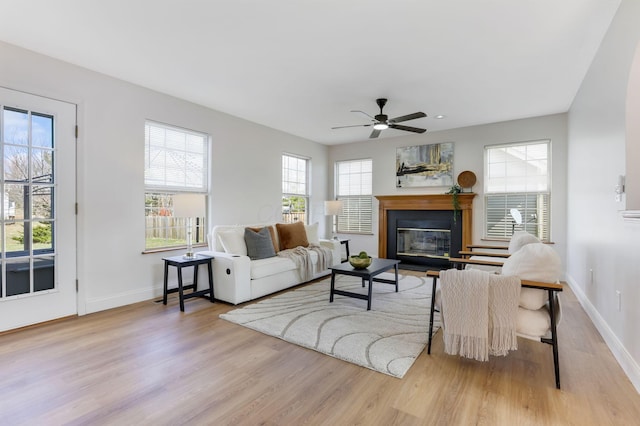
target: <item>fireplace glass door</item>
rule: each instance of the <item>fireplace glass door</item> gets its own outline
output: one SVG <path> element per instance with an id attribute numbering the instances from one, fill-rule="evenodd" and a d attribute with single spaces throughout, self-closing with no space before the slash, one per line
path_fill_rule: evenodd
<path id="1" fill-rule="evenodd" d="M 449 258 L 451 242 L 451 231 L 447 229 L 439 229 L 404 227 L 397 227 L 397 256 L 409 256 L 437 258 Z"/>

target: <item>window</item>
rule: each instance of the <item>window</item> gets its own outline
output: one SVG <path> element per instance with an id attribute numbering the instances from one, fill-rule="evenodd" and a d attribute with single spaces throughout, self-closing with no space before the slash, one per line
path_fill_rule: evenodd
<path id="1" fill-rule="evenodd" d="M 309 160 L 305 158 L 300 157 L 289 154 L 283 154 L 282 159 L 282 219 L 284 223 L 292 223 L 296 221 L 301 221 L 306 224 L 307 222 L 307 214 L 309 203 L 309 193 L 308 178 Z"/>
<path id="2" fill-rule="evenodd" d="M 146 122 L 145 127 L 145 226 L 146 230 L 145 249 L 150 249 L 182 246 L 186 245 L 186 217 L 175 217 L 174 212 L 174 198 L 175 194 L 190 193 L 202 194 L 205 199 L 208 189 L 208 135 L 153 122 Z M 204 211 L 195 218 L 194 243 L 204 242 L 205 222 Z"/>
<path id="3" fill-rule="evenodd" d="M 535 235 L 543 241 L 550 241 L 550 141 L 544 140 L 523 143 L 491 146 L 485 147 L 485 237 L 489 239 L 509 240 L 514 231 L 523 230 Z"/>
<path id="4" fill-rule="evenodd" d="M 341 161 L 336 163 L 336 193 L 337 199 L 343 201 L 343 212 L 338 217 L 337 232 L 342 233 L 372 234 L 372 159 L 362 159 L 360 160 Z"/>

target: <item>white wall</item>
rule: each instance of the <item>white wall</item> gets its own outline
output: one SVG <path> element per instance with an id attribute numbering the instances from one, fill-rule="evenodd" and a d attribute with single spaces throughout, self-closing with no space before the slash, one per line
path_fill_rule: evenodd
<path id="1" fill-rule="evenodd" d="M 474 171 L 478 180 L 472 191 L 478 194 L 474 199 L 473 238 L 474 243 L 480 243 L 483 235 L 484 209 L 483 186 L 484 145 L 489 145 L 533 140 L 548 139 L 552 140 L 552 224 L 551 237 L 554 243 L 554 247 L 564 260 L 565 256 L 566 202 L 566 139 L 567 135 L 566 114 L 553 115 L 457 129 L 383 139 L 366 140 L 361 142 L 329 147 L 329 158 L 331 166 L 336 161 L 363 158 L 373 158 L 373 195 L 387 195 L 445 193 L 450 189 L 444 187 L 396 188 L 395 183 L 396 166 L 395 161 L 397 147 L 411 146 L 447 142 L 454 142 L 454 177 L 464 170 Z M 374 199 L 374 234 L 369 236 L 357 236 L 342 234 L 341 238 L 351 238 L 350 247 L 353 252 L 364 250 L 378 255 L 378 202 Z M 334 186 L 332 177 L 330 187 Z"/>
<path id="2" fill-rule="evenodd" d="M 569 282 L 616 357 L 640 392 L 640 310 L 638 306 L 640 299 L 640 287 L 638 283 L 640 275 L 640 223 L 624 222 L 620 211 L 625 209 L 625 202 L 615 202 L 614 191 L 618 175 L 625 175 L 625 159 L 632 167 L 639 168 L 638 160 L 629 162 L 625 152 L 625 108 L 629 74 L 640 35 L 640 2 L 633 0 L 623 0 L 610 28 L 569 112 L 569 138 L 568 205 L 567 275 Z M 620 302 L 616 291 L 621 292 Z M 636 181 L 628 183 L 637 187 Z"/>
<path id="3" fill-rule="evenodd" d="M 148 119 L 205 132 L 212 136 L 212 167 L 209 224 L 259 223 L 278 220 L 281 207 L 281 153 L 287 152 L 309 157 L 312 161 L 312 192 L 311 222 L 320 221 L 320 232 L 325 233 L 326 218 L 323 213 L 323 202 L 327 197 L 327 150 L 325 146 L 90 71 L 0 42 L 0 86 L 75 103 L 77 103 L 80 134 L 78 145 L 78 243 L 79 313 L 87 313 L 161 296 L 162 274 L 162 257 L 179 253 L 144 254 L 144 121 Z"/>

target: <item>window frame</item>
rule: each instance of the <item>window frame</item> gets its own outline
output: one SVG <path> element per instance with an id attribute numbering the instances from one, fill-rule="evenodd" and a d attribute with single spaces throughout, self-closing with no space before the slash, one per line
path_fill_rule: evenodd
<path id="1" fill-rule="evenodd" d="M 361 159 L 341 160 L 335 162 L 334 167 L 336 199 L 343 202 L 343 206 L 342 213 L 337 216 L 337 223 L 336 227 L 337 233 L 348 234 L 373 235 L 373 161 L 370 157 Z M 357 164 L 358 171 L 349 171 L 341 172 L 341 165 L 351 168 Z M 349 176 L 350 182 L 341 186 L 341 176 Z M 355 176 L 355 182 L 351 183 L 351 178 Z M 363 179 L 364 175 L 368 175 L 367 179 Z"/>
<path id="2" fill-rule="evenodd" d="M 484 239 L 489 240 L 508 241 L 515 231 L 523 230 L 537 236 L 542 242 L 551 242 L 551 200 L 552 142 L 549 138 L 529 141 L 484 146 Z M 522 216 L 522 223 L 518 225 L 510 212 L 516 208 Z M 492 150 L 495 150 L 495 155 L 504 157 L 504 161 L 491 161 Z M 545 145 L 544 157 L 534 146 Z M 545 171 L 541 174 L 543 162 Z"/>
<path id="3" fill-rule="evenodd" d="M 281 218 L 284 223 L 292 223 L 298 221 L 302 218 L 302 222 L 306 225 L 308 224 L 310 215 L 310 180 L 311 158 L 295 154 L 284 152 L 281 156 L 281 162 L 282 204 Z M 292 159 L 297 165 L 304 164 L 303 180 L 299 180 L 301 171 L 299 167 L 293 167 L 289 163 Z M 303 202 L 303 210 L 295 207 L 292 209 L 292 202 L 299 205 L 300 198 Z M 299 190 L 300 184 L 304 190 Z M 297 185 L 297 190 L 293 187 Z M 292 174 L 296 174 L 295 178 Z"/>
<path id="4" fill-rule="evenodd" d="M 145 171 L 144 175 L 145 197 L 145 252 L 179 249 L 187 246 L 186 235 L 187 218 L 174 217 L 173 196 L 184 193 L 201 194 L 207 207 L 210 176 L 211 155 L 210 136 L 206 133 L 145 119 Z M 150 131 L 152 127 L 165 132 L 164 146 L 155 145 L 155 155 L 166 155 L 173 152 L 176 157 L 184 161 L 183 167 L 176 173 L 184 183 L 180 185 L 175 178 L 167 177 L 166 174 L 171 171 L 171 167 L 157 167 L 155 176 L 149 179 L 153 153 Z M 205 246 L 205 240 L 207 211 L 204 216 L 195 218 L 194 246 Z M 176 141 L 167 141 L 166 132 L 173 132 L 184 137 L 184 150 L 166 144 L 175 144 Z M 193 176 L 194 164 L 198 165 L 200 169 Z M 164 176 L 158 176 L 159 169 L 163 169 Z M 156 243 L 149 243 L 157 239 L 150 235 L 159 235 Z M 200 145 L 198 148 L 189 150 L 189 146 Z M 192 180 L 188 179 L 190 172 Z"/>

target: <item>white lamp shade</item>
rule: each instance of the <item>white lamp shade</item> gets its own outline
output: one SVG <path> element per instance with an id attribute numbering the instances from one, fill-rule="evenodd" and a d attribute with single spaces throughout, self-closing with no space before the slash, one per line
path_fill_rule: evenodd
<path id="1" fill-rule="evenodd" d="M 173 213 L 175 217 L 182 217 L 187 218 L 200 217 L 204 216 L 206 212 L 205 205 L 205 194 L 187 193 L 173 195 Z"/>
<path id="2" fill-rule="evenodd" d="M 520 212 L 517 208 L 511 208 L 510 210 L 510 214 L 516 223 L 517 224 L 522 224 L 522 216 Z"/>
<path id="3" fill-rule="evenodd" d="M 325 211 L 325 215 L 338 215 L 342 213 L 343 207 L 343 202 L 340 200 L 333 200 L 329 201 L 325 201 L 324 206 Z"/>

